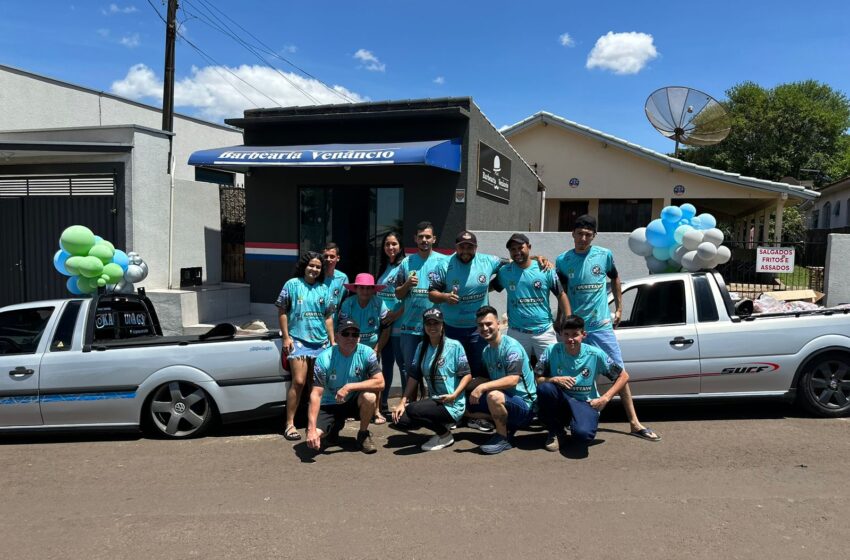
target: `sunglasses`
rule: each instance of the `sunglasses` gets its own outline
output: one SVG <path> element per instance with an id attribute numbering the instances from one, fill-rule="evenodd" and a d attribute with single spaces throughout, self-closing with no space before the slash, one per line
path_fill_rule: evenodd
<path id="1" fill-rule="evenodd" d="M 426 320 L 424 323 L 425 325 L 430 326 L 440 325 L 443 323 L 442 322 L 435 320 Z"/>
<path id="2" fill-rule="evenodd" d="M 342 333 L 341 331 L 340 336 L 346 338 L 359 338 L 360 334 L 359 331 L 349 330 L 343 332 Z"/>

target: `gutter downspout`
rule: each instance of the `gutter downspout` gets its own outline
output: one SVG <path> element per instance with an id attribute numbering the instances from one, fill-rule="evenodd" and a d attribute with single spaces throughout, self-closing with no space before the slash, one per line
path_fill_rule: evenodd
<path id="1" fill-rule="evenodd" d="M 169 216 L 169 233 L 168 256 L 168 289 L 173 289 L 173 253 L 174 231 L 174 200 L 175 184 L 174 173 L 175 159 L 170 148 L 169 153 L 170 158 L 169 163 L 170 193 Z M 169 136 L 169 142 L 171 143 L 173 137 Z"/>

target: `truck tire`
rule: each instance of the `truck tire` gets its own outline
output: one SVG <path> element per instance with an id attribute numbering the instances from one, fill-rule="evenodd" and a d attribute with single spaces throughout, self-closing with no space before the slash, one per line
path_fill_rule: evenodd
<path id="1" fill-rule="evenodd" d="M 805 364 L 799 378 L 797 397 L 801 405 L 812 414 L 823 417 L 841 417 L 850 413 L 850 355 L 840 352 L 828 352 L 817 356 Z"/>
<path id="2" fill-rule="evenodd" d="M 202 436 L 209 428 L 216 414 L 214 402 L 208 393 L 193 383 L 182 381 L 172 381 L 156 388 L 152 393 L 145 408 L 146 425 L 155 436 L 173 439 L 184 439 Z"/>

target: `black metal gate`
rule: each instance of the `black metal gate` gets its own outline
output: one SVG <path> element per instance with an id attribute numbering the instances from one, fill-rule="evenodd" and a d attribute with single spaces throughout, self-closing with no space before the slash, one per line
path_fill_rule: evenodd
<path id="1" fill-rule="evenodd" d="M 124 243 L 123 230 L 119 232 L 115 174 L 93 174 L 69 176 L 0 176 L 0 291 L 0 306 L 27 301 L 68 297 L 66 278 L 58 273 L 53 266 L 52 259 L 57 250 L 60 234 L 69 225 L 85 225 L 95 233 L 121 247 Z"/>
<path id="2" fill-rule="evenodd" d="M 244 187 L 225 185 L 220 185 L 221 240 L 222 281 L 228 282 L 245 283 L 245 226 L 246 222 L 245 201 L 245 191 Z"/>
<path id="3" fill-rule="evenodd" d="M 728 241 L 723 244 L 731 248 L 732 256 L 731 261 L 717 267 L 732 291 L 742 292 L 748 297 L 755 297 L 762 292 L 810 289 L 820 292 L 824 291 L 824 270 L 826 258 L 826 240 L 821 241 L 791 242 L 786 241 L 781 244 L 782 247 L 795 249 L 794 271 L 789 274 L 781 274 L 756 272 L 757 246 L 772 246 L 772 244 L 753 241 Z"/>

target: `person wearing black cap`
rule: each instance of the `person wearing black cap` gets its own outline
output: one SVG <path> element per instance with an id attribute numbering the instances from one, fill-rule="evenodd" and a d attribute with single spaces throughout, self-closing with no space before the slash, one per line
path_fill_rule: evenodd
<path id="1" fill-rule="evenodd" d="M 429 300 L 440 305 L 444 315 L 446 336 L 461 343 L 466 353 L 473 376 L 484 376 L 481 355 L 487 344 L 478 334 L 475 322 L 475 313 L 480 307 L 488 305 L 489 284 L 496 271 L 509 261 L 495 256 L 477 252 L 477 239 L 474 233 L 464 230 L 456 236 L 456 253 L 435 268 L 433 280 L 430 281 Z"/>
<path id="2" fill-rule="evenodd" d="M 507 288 L 508 335 L 520 343 L 530 359 L 539 359 L 549 346 L 557 342 L 549 300 L 550 293 L 556 297 L 562 314 L 570 314 L 570 304 L 553 268 L 541 268 L 530 255 L 531 245 L 528 237 L 521 233 L 514 233 L 506 243 L 512 262 L 499 270 L 492 288 L 500 291 Z"/>
<path id="3" fill-rule="evenodd" d="M 439 308 L 431 308 L 422 314 L 425 333 L 416 349 L 415 356 L 410 368 L 404 394 L 391 415 L 396 428 L 406 431 L 423 427 L 433 431 L 437 434 L 422 444 L 421 449 L 425 451 L 436 451 L 452 445 L 454 441 L 449 425 L 458 423 L 465 412 L 466 402 L 464 391 L 471 379 L 469 364 L 463 348 L 458 342 L 446 337 L 444 315 Z M 420 381 L 424 381 L 431 397 L 408 403 L 415 395 Z"/>
<path id="4" fill-rule="evenodd" d="M 621 369 L 626 370 L 614 330 L 621 318 L 622 304 L 622 292 L 621 283 L 613 258 L 613 254 L 609 249 L 593 245 L 597 230 L 597 220 L 591 215 L 582 215 L 577 218 L 573 232 L 574 248 L 561 254 L 556 260 L 556 270 L 572 306 L 572 313 L 584 319 L 586 335 L 585 342 L 603 350 Z M 637 416 L 628 383 L 619 393 L 631 427 L 631 434 L 650 441 L 658 441 L 662 439 L 653 430 L 642 425 Z M 615 311 L 612 319 L 608 303 L 607 279 L 610 279 Z"/>
<path id="5" fill-rule="evenodd" d="M 355 418 L 361 420 L 356 442 L 362 452 L 369 454 L 378 451 L 368 429 L 377 408 L 378 395 L 384 388 L 384 380 L 376 354 L 370 347 L 359 343 L 360 327 L 352 318 L 340 318 L 337 327 L 336 345 L 323 351 L 316 359 L 314 367 L 314 383 L 310 396 L 308 412 L 307 443 L 310 448 L 320 451 L 323 437 L 329 445 L 334 443 L 347 418 Z"/>

